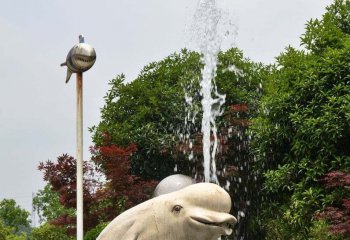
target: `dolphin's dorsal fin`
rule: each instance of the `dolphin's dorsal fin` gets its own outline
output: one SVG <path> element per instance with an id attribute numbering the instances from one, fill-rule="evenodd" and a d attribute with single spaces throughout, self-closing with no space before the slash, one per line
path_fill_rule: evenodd
<path id="1" fill-rule="evenodd" d="M 81 33 L 81 35 L 79 35 L 79 43 L 85 43 L 84 37 Z"/>
<path id="2" fill-rule="evenodd" d="M 68 68 L 67 69 L 66 82 L 67 84 L 68 82 L 69 81 L 72 74 L 71 70 Z"/>

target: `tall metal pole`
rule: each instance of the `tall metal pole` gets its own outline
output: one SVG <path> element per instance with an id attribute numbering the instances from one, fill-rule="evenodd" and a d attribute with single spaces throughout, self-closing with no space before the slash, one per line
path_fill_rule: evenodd
<path id="1" fill-rule="evenodd" d="M 76 73 L 77 85 L 77 130 L 76 128 L 77 134 L 77 153 L 76 151 L 77 159 L 77 240 L 83 240 L 83 90 L 83 73 Z"/>
<path id="2" fill-rule="evenodd" d="M 90 69 L 94 64 L 96 60 L 96 53 L 93 47 L 85 43 L 83 35 L 79 35 L 79 43 L 73 46 L 73 47 L 69 52 L 66 59 L 66 62 L 62 63 L 61 66 L 66 66 L 67 68 L 66 82 L 67 84 L 72 74 L 76 72 L 77 87 L 77 102 L 76 133 L 76 146 L 77 144 L 76 155 L 77 162 L 76 189 L 77 194 L 76 197 L 77 205 L 76 215 L 77 219 L 76 223 L 77 231 L 77 240 L 83 240 L 83 75 L 82 73 Z"/>

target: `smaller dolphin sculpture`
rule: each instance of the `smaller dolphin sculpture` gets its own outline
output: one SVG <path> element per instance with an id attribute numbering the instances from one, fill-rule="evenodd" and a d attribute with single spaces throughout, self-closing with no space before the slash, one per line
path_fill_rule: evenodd
<path id="1" fill-rule="evenodd" d="M 229 214 L 231 207 L 231 199 L 228 193 L 223 189 L 215 184 L 209 183 L 198 183 L 174 192 L 162 195 L 147 201 L 132 208 L 117 217 L 102 231 L 97 240 L 216 240 L 222 235 L 229 235 L 233 232 L 232 228 L 237 221 L 236 218 Z"/>
<path id="2" fill-rule="evenodd" d="M 79 73 L 84 72 L 90 69 L 94 64 L 96 60 L 96 53 L 93 47 L 88 44 L 84 43 L 84 38 L 81 34 L 79 37 L 79 43 L 74 46 L 73 47 L 69 52 L 66 59 L 66 62 L 62 63 L 61 66 L 67 66 L 67 71 L 66 82 L 67 84 L 69 80 L 73 72 L 74 73 Z"/>

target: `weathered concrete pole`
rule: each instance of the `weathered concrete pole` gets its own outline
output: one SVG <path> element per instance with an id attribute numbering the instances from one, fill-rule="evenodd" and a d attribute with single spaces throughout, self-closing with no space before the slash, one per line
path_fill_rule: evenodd
<path id="1" fill-rule="evenodd" d="M 76 134 L 77 140 L 76 144 L 77 172 L 77 240 L 83 240 L 83 73 L 76 73 L 77 87 L 76 85 L 77 95 L 77 113 L 76 120 L 77 118 L 76 129 Z"/>

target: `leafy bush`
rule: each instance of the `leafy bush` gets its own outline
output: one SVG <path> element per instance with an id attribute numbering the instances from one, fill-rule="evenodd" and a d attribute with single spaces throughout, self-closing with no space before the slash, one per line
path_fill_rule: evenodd
<path id="1" fill-rule="evenodd" d="M 268 234 L 275 227 L 284 231 L 278 231 L 283 239 L 310 239 L 311 230 L 315 228 L 314 224 L 316 213 L 323 210 L 325 206 L 339 201 L 343 198 L 348 199 L 349 195 L 336 189 L 326 188 L 320 180 L 328 173 L 334 171 L 350 172 L 350 65 L 350 34 L 349 30 L 350 22 L 350 0 L 335 0 L 333 4 L 329 7 L 321 20 L 312 20 L 308 22 L 305 33 L 302 38 L 302 43 L 307 50 L 299 50 L 289 47 L 277 58 L 277 65 L 265 86 L 265 94 L 262 101 L 259 116 L 254 119 L 252 127 L 253 139 L 253 145 L 257 159 L 256 167 L 263 175 L 265 195 L 262 204 L 261 221 L 266 220 L 263 226 Z"/>
<path id="2" fill-rule="evenodd" d="M 61 227 L 55 226 L 48 223 L 46 223 L 37 228 L 33 228 L 31 232 L 31 235 L 30 240 L 73 240 L 73 238 L 68 236 L 66 233 L 66 229 L 65 229 Z"/>
<path id="3" fill-rule="evenodd" d="M 28 230 L 30 226 L 30 222 L 28 219 L 30 213 L 24 209 L 23 209 L 18 205 L 17 204 L 15 200 L 11 199 L 4 199 L 0 201 L 0 221 L 6 226 L 14 229 L 14 233 L 19 233 L 28 231 Z"/>
<path id="4" fill-rule="evenodd" d="M 26 240 L 27 238 L 27 237 L 25 233 L 21 233 L 15 234 L 16 232 L 15 228 L 13 227 L 6 226 L 2 220 L 0 218 L 0 240 Z"/>
<path id="5" fill-rule="evenodd" d="M 84 240 L 96 240 L 96 239 L 102 231 L 108 224 L 109 223 L 101 223 L 99 224 L 95 227 L 96 228 L 91 229 L 87 232 L 86 232 L 84 236 Z"/>
<path id="6" fill-rule="evenodd" d="M 329 226 L 325 221 L 319 220 L 321 221 L 314 221 L 312 226 L 310 229 L 310 240 L 339 240 L 344 239 L 343 237 L 334 235 L 329 232 Z"/>

